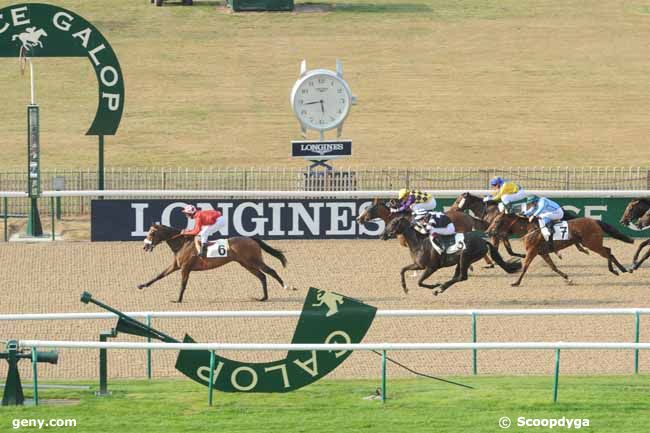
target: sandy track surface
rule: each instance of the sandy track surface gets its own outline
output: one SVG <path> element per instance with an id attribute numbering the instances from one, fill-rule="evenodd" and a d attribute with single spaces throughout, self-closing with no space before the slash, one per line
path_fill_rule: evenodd
<path id="1" fill-rule="evenodd" d="M 170 303 L 178 296 L 180 274 L 175 274 L 142 291 L 135 286 L 155 275 L 171 261 L 171 253 L 165 245 L 150 254 L 143 252 L 139 243 L 60 243 L 49 245 L 0 245 L 1 313 L 96 312 L 98 308 L 81 304 L 78 296 L 87 289 L 97 298 L 123 311 L 224 310 L 300 310 L 308 286 L 331 290 L 360 299 L 382 309 L 574 308 L 650 307 L 650 269 L 646 266 L 635 273 L 617 277 L 609 273 L 604 259 L 567 249 L 558 264 L 577 284 L 569 287 L 540 260 L 535 260 L 521 288 L 509 287 L 514 278 L 497 269 L 482 269 L 482 263 L 475 267 L 469 281 L 457 285 L 435 298 L 429 290 L 417 288 L 415 279 L 409 278 L 410 293 L 405 295 L 399 285 L 398 269 L 410 262 L 408 252 L 393 241 L 273 241 L 273 246 L 284 250 L 289 260 L 289 268 L 283 269 L 270 255 L 265 258 L 298 291 L 286 292 L 274 282 L 270 283 L 270 301 L 261 304 L 253 299 L 262 295 L 258 281 L 235 263 L 218 270 L 192 274 L 183 304 Z M 634 318 L 625 316 L 542 317 L 481 317 L 478 322 L 478 341 L 634 341 Z M 153 326 L 180 339 L 186 331 L 198 341 L 225 342 L 289 342 L 295 328 L 295 318 L 270 319 L 156 319 Z M 471 341 L 470 318 L 376 318 L 365 342 L 448 342 Z M 77 340 L 96 340 L 99 333 L 114 326 L 114 320 L 98 321 L 0 322 L 0 339 L 19 338 Z M 552 371 L 554 354 L 550 351 L 483 351 L 478 354 L 478 372 L 489 374 L 547 374 Z M 567 351 L 562 354 L 562 373 L 630 373 L 633 367 L 633 353 L 629 351 Z M 467 374 L 471 372 L 471 352 L 396 352 L 388 354 L 414 368 L 433 374 Z M 97 351 L 62 350 L 59 366 L 44 365 L 39 370 L 45 377 L 68 378 L 97 378 Z M 145 373 L 145 353 L 138 351 L 111 351 L 109 355 L 110 376 L 115 377 L 143 377 Z M 375 354 L 358 352 L 333 373 L 337 377 L 378 377 L 380 361 Z M 158 352 L 154 354 L 154 376 L 174 376 L 175 352 Z M 609 240 L 609 244 L 623 264 L 630 264 L 635 247 Z M 265 360 L 282 358 L 284 353 L 225 353 L 234 359 Z M 648 341 L 650 318 L 641 320 L 641 341 Z M 449 268 L 433 275 L 430 281 L 443 281 L 453 273 Z M 650 371 L 650 357 L 641 352 L 641 369 Z M 391 367 L 390 376 L 409 374 Z M 120 336 L 122 341 L 143 341 L 134 337 Z M 25 377 L 30 375 L 26 362 L 22 367 Z M 4 363 L 0 367 L 0 375 L 5 376 Z M 521 251 L 523 246 L 515 242 L 515 249 Z"/>

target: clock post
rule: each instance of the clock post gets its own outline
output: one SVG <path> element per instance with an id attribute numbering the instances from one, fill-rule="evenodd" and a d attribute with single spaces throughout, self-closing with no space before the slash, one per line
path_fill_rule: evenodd
<path id="1" fill-rule="evenodd" d="M 315 172 L 316 167 L 323 167 L 327 176 L 331 177 L 333 167 L 326 163 L 330 160 L 351 155 L 352 140 L 341 140 L 343 125 L 350 111 L 351 106 L 356 104 L 356 98 L 352 93 L 350 87 L 343 77 L 343 69 L 342 64 L 337 58 L 336 63 L 336 71 L 321 69 L 307 70 L 306 61 L 302 60 L 300 67 L 300 74 L 291 91 L 290 100 L 293 111 L 300 125 L 302 137 L 307 139 L 307 130 L 314 130 L 319 132 L 319 140 L 304 140 L 292 141 L 292 157 L 297 157 L 305 159 L 311 162 L 307 172 L 308 178 L 324 175 Z M 335 128 L 337 132 L 335 140 L 326 140 L 325 132 Z"/>

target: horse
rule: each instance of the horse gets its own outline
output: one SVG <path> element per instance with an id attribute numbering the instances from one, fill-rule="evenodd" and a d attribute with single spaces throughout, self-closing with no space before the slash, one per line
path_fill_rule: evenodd
<path id="1" fill-rule="evenodd" d="M 138 285 L 138 289 L 144 289 L 159 280 L 180 269 L 181 273 L 181 288 L 177 303 L 181 303 L 186 289 L 190 271 L 203 271 L 217 268 L 232 262 L 237 262 L 261 281 L 263 292 L 263 297 L 257 300 L 265 302 L 268 298 L 266 274 L 270 275 L 286 289 L 288 288 L 276 271 L 264 263 L 261 250 L 263 250 L 277 259 L 286 268 L 287 260 L 283 252 L 273 248 L 260 239 L 244 237 L 228 238 L 229 246 L 226 257 L 208 258 L 198 257 L 198 253 L 192 236 L 186 236 L 178 229 L 154 223 L 150 228 L 144 243 L 144 251 L 151 252 L 159 243 L 166 242 L 174 254 L 174 258 L 170 266 L 148 282 Z"/>
<path id="2" fill-rule="evenodd" d="M 607 223 L 589 218 L 577 218 L 567 221 L 570 239 L 565 241 L 556 240 L 552 242 L 554 251 L 559 251 L 572 245 L 580 243 L 590 250 L 600 255 L 608 260 L 608 268 L 611 273 L 619 275 L 612 265 L 613 262 L 622 272 L 628 272 L 613 255 L 610 248 L 603 246 L 604 232 L 617 239 L 627 243 L 635 243 L 632 239 L 623 234 Z M 526 226 L 527 234 L 523 237 L 526 253 L 522 273 L 512 286 L 519 286 L 527 270 L 535 256 L 540 255 L 552 270 L 563 278 L 569 284 L 573 284 L 568 275 L 559 270 L 552 260 L 549 254 L 547 243 L 540 231 L 538 224 L 529 221 L 526 217 L 509 214 L 501 214 L 494 219 L 487 232 L 494 232 L 504 236 L 515 225 L 522 225 Z"/>
<path id="3" fill-rule="evenodd" d="M 40 39 L 41 37 L 49 35 L 42 29 L 38 29 L 37 31 L 35 27 L 26 28 L 26 31 L 17 35 L 12 35 L 12 41 L 18 39 L 21 41 L 23 48 L 28 50 L 39 45 L 42 49 L 43 45 Z"/>
<path id="4" fill-rule="evenodd" d="M 359 224 L 365 224 L 375 219 L 382 219 L 386 225 L 394 219 L 401 216 L 410 214 L 410 212 L 400 213 L 391 213 L 390 208 L 395 206 L 395 202 L 390 206 L 380 200 L 379 198 L 375 198 L 370 206 L 363 211 L 356 219 Z M 449 217 L 458 233 L 465 233 L 475 230 L 477 226 L 483 224 L 480 220 L 462 212 L 455 210 L 450 210 L 444 213 Z M 406 240 L 400 233 L 396 236 L 401 246 L 408 247 Z M 486 255 L 485 259 L 490 267 L 495 267 Z"/>
<path id="5" fill-rule="evenodd" d="M 456 198 L 450 209 L 462 212 L 471 211 L 474 215 L 476 221 L 481 221 L 475 225 L 477 230 L 486 230 L 500 212 L 497 203 L 492 202 L 488 203 L 484 202 L 482 198 L 466 192 Z M 508 238 L 504 237 L 493 236 L 491 241 L 498 250 L 501 239 L 507 251 L 510 256 L 514 257 L 525 258 L 524 254 L 514 252 Z"/>
<path id="6" fill-rule="evenodd" d="M 400 217 L 389 221 L 380 239 L 387 240 L 402 234 L 410 250 L 413 263 L 402 268 L 400 272 L 401 283 L 404 293 L 408 293 L 405 280 L 405 272 L 409 270 L 424 270 L 418 281 L 418 286 L 430 289 L 440 288 L 432 293 L 437 296 L 454 284 L 468 279 L 468 270 L 471 264 L 481 259 L 488 253 L 497 264 L 508 273 L 514 273 L 521 269 L 521 263 L 517 262 L 511 263 L 505 262 L 493 245 L 483 238 L 479 232 L 466 232 L 464 241 L 465 247 L 460 253 L 441 256 L 432 246 L 428 236 L 422 236 L 415 230 L 407 217 Z M 455 272 L 452 279 L 442 284 L 424 284 L 425 280 L 439 268 L 456 266 Z"/>
<path id="7" fill-rule="evenodd" d="M 642 229 L 645 227 L 650 226 L 650 198 L 637 198 L 639 199 L 634 199 L 629 202 L 620 220 L 620 224 L 624 226 L 628 226 L 632 223 L 637 228 Z M 637 225 L 644 222 L 644 226 L 640 227 Z"/>

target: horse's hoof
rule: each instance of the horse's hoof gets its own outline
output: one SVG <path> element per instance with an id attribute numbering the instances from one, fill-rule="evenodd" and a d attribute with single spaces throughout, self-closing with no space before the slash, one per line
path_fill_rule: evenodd
<path id="1" fill-rule="evenodd" d="M 570 279 L 567 279 L 566 282 L 567 285 L 571 286 L 575 285 L 574 281 Z"/>
<path id="2" fill-rule="evenodd" d="M 440 294 L 438 293 L 442 293 L 438 290 L 435 290 L 432 292 L 434 296 L 438 296 Z"/>
<path id="3" fill-rule="evenodd" d="M 630 267 L 629 266 L 628 271 L 629 273 L 633 273 L 636 269 L 636 266 L 634 265 Z"/>
<path id="4" fill-rule="evenodd" d="M 483 269 L 492 269 L 496 266 L 493 264 L 491 265 L 489 265 L 483 266 Z"/>
<path id="5" fill-rule="evenodd" d="M 516 287 L 520 286 L 520 283 L 519 282 L 515 282 L 511 284 L 512 287 Z"/>
<path id="6" fill-rule="evenodd" d="M 260 302 L 264 302 L 268 300 L 268 297 L 263 297 L 261 298 L 255 298 L 256 300 Z"/>
<path id="7" fill-rule="evenodd" d="M 183 302 L 180 300 L 173 300 L 169 301 L 172 303 L 179 304 Z"/>
<path id="8" fill-rule="evenodd" d="M 146 286 L 145 284 L 141 284 L 136 287 L 141 290 L 147 287 Z"/>

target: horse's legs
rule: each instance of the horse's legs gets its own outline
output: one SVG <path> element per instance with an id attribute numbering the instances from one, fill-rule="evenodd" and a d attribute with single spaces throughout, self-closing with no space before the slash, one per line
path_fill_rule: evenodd
<path id="1" fill-rule="evenodd" d="M 635 254 L 633 261 L 633 265 L 630 269 L 630 272 L 639 268 L 643 262 L 649 258 L 650 256 L 650 249 L 648 250 L 641 260 L 638 260 L 640 254 L 643 248 L 649 245 L 650 245 L 650 239 L 649 239 L 640 244 L 640 245 L 638 249 Z"/>
<path id="2" fill-rule="evenodd" d="M 554 263 L 551 258 L 550 255 L 546 254 L 540 254 L 540 255 L 547 264 L 552 270 L 563 278 L 569 285 L 573 282 L 569 279 L 568 275 L 559 270 Z"/>
<path id="3" fill-rule="evenodd" d="M 584 254 L 589 255 L 589 251 L 583 247 L 580 243 L 581 242 L 579 242 L 575 244 L 575 245 L 578 250 Z"/>
<path id="4" fill-rule="evenodd" d="M 260 270 L 256 268 L 247 266 L 246 269 L 251 273 L 257 277 L 260 281 L 262 285 L 263 293 L 263 297 L 258 299 L 258 301 L 265 301 L 268 299 L 267 280 L 266 275 Z"/>
<path id="5" fill-rule="evenodd" d="M 467 279 L 467 271 L 471 262 L 467 257 L 464 252 L 460 257 L 456 269 L 454 276 L 448 281 L 440 285 L 440 288 L 432 293 L 436 296 L 441 294 L 445 291 L 451 286 L 456 283 Z"/>
<path id="6" fill-rule="evenodd" d="M 538 252 L 537 249 L 538 245 L 537 244 L 528 249 L 527 249 L 523 267 L 522 271 L 518 278 L 515 282 L 510 285 L 515 287 L 520 285 L 523 278 L 528 268 Z"/>
<path id="7" fill-rule="evenodd" d="M 593 245 L 586 245 L 589 249 L 600 255 L 608 260 L 608 267 L 609 271 L 615 275 L 619 275 L 617 271 L 613 268 L 612 263 L 616 264 L 616 266 L 624 272 L 628 272 L 616 259 L 611 252 L 611 249 L 602 245 L 597 245 L 591 244 Z"/>
<path id="8" fill-rule="evenodd" d="M 409 270 L 422 270 L 423 268 L 422 266 L 416 263 L 413 263 L 402 268 L 400 272 L 401 281 L 401 285 L 404 291 L 404 293 L 408 293 L 408 290 L 406 286 L 405 276 L 405 272 Z"/>
<path id="9" fill-rule="evenodd" d="M 429 289 L 433 289 L 439 286 L 441 285 L 439 284 L 425 284 L 423 281 L 431 275 L 436 271 L 436 268 L 428 267 L 427 267 L 421 275 L 418 281 L 418 285 L 425 288 Z"/>
<path id="10" fill-rule="evenodd" d="M 177 303 L 182 303 L 183 296 L 185 291 L 187 287 L 187 284 L 191 270 L 191 264 L 188 266 L 184 266 L 181 270 L 181 288 L 179 296 Z"/>
<path id="11" fill-rule="evenodd" d="M 150 285 L 159 280 L 165 277 L 179 269 L 179 268 L 175 259 L 174 262 L 166 269 L 158 275 L 151 280 L 143 284 L 141 284 L 137 286 L 139 289 L 143 289 L 150 286 Z"/>
<path id="12" fill-rule="evenodd" d="M 260 269 L 272 277 L 277 281 L 278 281 L 283 288 L 288 290 L 289 288 L 284 282 L 274 269 L 264 263 L 260 264 Z"/>
<path id="13" fill-rule="evenodd" d="M 507 251 L 510 256 L 514 257 L 525 258 L 525 254 L 522 254 L 514 252 L 511 246 L 509 239 L 507 239 L 507 238 L 503 240 L 503 242 Z"/>

